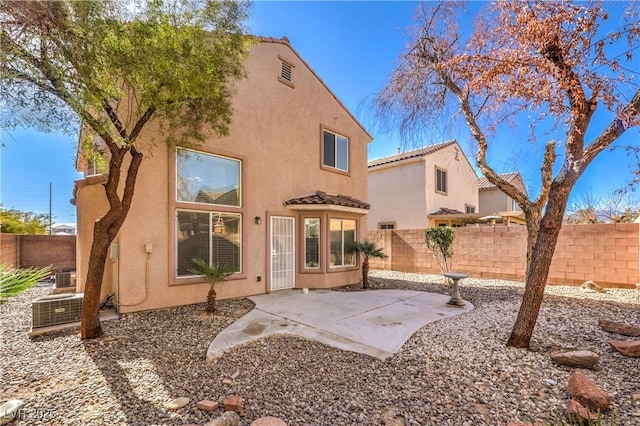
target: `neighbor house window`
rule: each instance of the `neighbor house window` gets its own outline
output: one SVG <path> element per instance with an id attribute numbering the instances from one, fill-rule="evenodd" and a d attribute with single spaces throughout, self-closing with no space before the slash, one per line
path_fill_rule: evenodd
<path id="1" fill-rule="evenodd" d="M 176 223 L 175 227 L 176 237 L 176 277 L 194 276 L 190 271 L 193 259 L 201 259 L 211 264 L 227 264 L 236 272 L 241 272 L 241 228 L 242 216 L 240 211 L 241 201 L 241 162 L 234 159 L 182 148 L 176 148 Z"/>
<path id="2" fill-rule="evenodd" d="M 511 200 L 511 211 L 519 211 L 520 209 L 518 204 L 516 200 L 512 199 Z"/>
<path id="3" fill-rule="evenodd" d="M 465 212 L 468 213 L 475 213 L 475 206 L 469 205 L 465 205 Z"/>
<path id="4" fill-rule="evenodd" d="M 334 267 L 355 266 L 356 262 L 356 257 L 355 253 L 350 251 L 350 249 L 356 241 L 356 221 L 344 219 L 330 219 L 330 266 Z"/>
<path id="5" fill-rule="evenodd" d="M 391 230 L 395 229 L 395 224 L 393 223 L 380 223 L 379 225 L 379 229 L 384 230 Z"/>
<path id="6" fill-rule="evenodd" d="M 304 221 L 305 254 L 305 269 L 319 269 L 320 265 L 320 218 L 306 218 Z"/>
<path id="7" fill-rule="evenodd" d="M 217 205 L 240 207 L 241 196 L 240 191 L 241 161 L 196 151 L 178 148 L 177 157 L 176 201 L 183 202 Z"/>
<path id="8" fill-rule="evenodd" d="M 325 130 L 323 132 L 323 165 L 332 168 L 343 171 L 348 171 L 349 157 L 349 142 L 348 138 L 332 132 Z"/>
<path id="9" fill-rule="evenodd" d="M 197 258 L 205 260 L 210 264 L 225 264 L 231 267 L 236 273 L 241 271 L 241 215 L 236 213 L 216 212 L 207 212 L 178 210 L 176 221 L 177 263 L 177 277 L 194 276 L 189 270 L 193 266 L 192 260 Z"/>
<path id="10" fill-rule="evenodd" d="M 447 174 L 446 170 L 436 167 L 436 192 L 446 195 L 447 193 Z"/>

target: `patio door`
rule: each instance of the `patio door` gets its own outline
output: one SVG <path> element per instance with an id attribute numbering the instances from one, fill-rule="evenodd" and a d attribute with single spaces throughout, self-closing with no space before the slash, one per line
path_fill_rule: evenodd
<path id="1" fill-rule="evenodd" d="M 271 279 L 270 283 L 271 290 L 278 290 L 282 289 L 293 288 L 295 284 L 295 219 L 291 217 L 271 216 L 271 235 L 270 239 L 271 261 Z"/>

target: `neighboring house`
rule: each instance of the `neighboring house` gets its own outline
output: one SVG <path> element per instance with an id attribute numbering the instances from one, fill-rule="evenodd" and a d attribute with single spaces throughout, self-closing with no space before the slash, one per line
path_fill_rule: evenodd
<path id="1" fill-rule="evenodd" d="M 499 212 L 519 212 L 521 210 L 516 201 L 503 192 L 494 185 L 488 181 L 487 177 L 483 177 L 478 180 L 479 198 L 479 212 L 489 214 Z M 527 194 L 526 188 L 519 172 L 509 172 L 511 173 L 499 174 L 500 177 L 520 190 L 525 194 Z"/>
<path id="2" fill-rule="evenodd" d="M 430 226 L 449 225 L 453 226 L 465 224 L 461 217 L 478 211 L 478 179 L 471 165 L 457 142 L 452 140 L 368 162 L 369 200 L 371 207 L 368 219 L 369 229 L 420 229 Z"/>
<path id="3" fill-rule="evenodd" d="M 262 38 L 253 47 L 245 65 L 247 77 L 235 84 L 234 113 L 228 137 L 212 138 L 196 150 L 156 146 L 142 163 L 130 212 L 111 248 L 104 279 L 102 297 L 115 292 L 122 313 L 202 302 L 206 299 L 208 284 L 188 271 L 193 258 L 232 265 L 238 271 L 217 289 L 219 298 L 239 297 L 290 288 L 325 288 L 357 283 L 360 277 L 358 256 L 348 253 L 350 242 L 364 238 L 367 227 L 367 146 L 372 137 L 285 39 Z M 94 174 L 76 182 L 75 197 L 78 215 L 78 283 L 81 291 L 86 275 L 94 222 L 106 211 L 107 202 L 101 184 L 106 177 Z M 154 136 L 149 130 L 139 138 L 142 146 Z"/>
<path id="4" fill-rule="evenodd" d="M 59 224 L 55 224 L 51 226 L 51 234 L 54 235 L 75 235 L 76 233 L 76 224 L 68 223 L 61 223 Z"/>

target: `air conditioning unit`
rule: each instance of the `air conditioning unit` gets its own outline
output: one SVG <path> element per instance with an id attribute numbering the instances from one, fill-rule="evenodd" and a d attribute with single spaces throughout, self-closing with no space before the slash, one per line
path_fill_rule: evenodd
<path id="1" fill-rule="evenodd" d="M 75 286 L 75 272 L 71 271 L 67 272 L 59 272 L 55 274 L 55 288 L 62 288 Z"/>
<path id="2" fill-rule="evenodd" d="M 81 316 L 83 298 L 83 294 L 56 294 L 40 297 L 32 301 L 32 310 L 33 318 L 32 327 L 36 328 L 68 323 L 79 321 Z"/>

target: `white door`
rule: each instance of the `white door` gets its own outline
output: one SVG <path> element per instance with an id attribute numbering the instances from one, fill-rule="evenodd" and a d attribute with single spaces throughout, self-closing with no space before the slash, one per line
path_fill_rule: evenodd
<path id="1" fill-rule="evenodd" d="M 271 290 L 278 290 L 282 289 L 293 288 L 295 284 L 295 220 L 291 217 L 286 217 L 272 216 L 271 219 L 271 283 Z"/>

